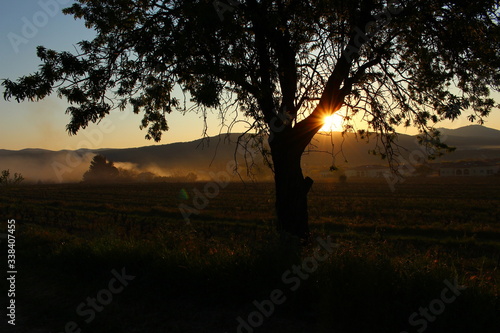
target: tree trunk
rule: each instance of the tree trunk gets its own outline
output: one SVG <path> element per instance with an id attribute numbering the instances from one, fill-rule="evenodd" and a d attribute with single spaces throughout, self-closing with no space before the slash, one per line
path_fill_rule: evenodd
<path id="1" fill-rule="evenodd" d="M 314 181 L 308 177 L 304 178 L 301 167 L 301 158 L 303 150 L 300 145 L 292 140 L 287 140 L 286 137 L 277 137 L 270 143 L 275 175 L 277 224 L 278 231 L 282 232 L 286 232 L 305 240 L 309 237 L 307 195 Z"/>

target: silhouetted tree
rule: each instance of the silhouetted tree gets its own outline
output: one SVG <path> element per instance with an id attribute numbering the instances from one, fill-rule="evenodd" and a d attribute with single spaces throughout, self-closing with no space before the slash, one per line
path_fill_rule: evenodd
<path id="1" fill-rule="evenodd" d="M 140 128 L 148 128 L 146 138 L 159 141 L 162 133 L 168 129 L 166 115 L 183 104 L 172 95 L 175 87 L 179 87 L 191 97 L 195 109 L 205 113 L 210 109 L 217 109 L 226 120 L 229 112 L 240 112 L 250 120 L 251 130 L 267 135 L 275 178 L 278 228 L 301 237 L 308 235 L 307 195 L 313 180 L 304 176 L 301 167 L 301 156 L 313 137 L 323 125 L 325 117 L 345 107 L 349 119 L 356 113 L 364 114 L 367 130 L 379 133 L 377 151 L 384 157 L 393 157 L 396 125 L 415 126 L 420 129 L 422 143 L 429 147 L 445 149 L 431 125 L 443 119 L 455 119 L 467 110 L 471 121 L 481 121 L 496 104 L 489 96 L 491 88 L 498 90 L 500 85 L 500 55 L 499 0 L 466 1 L 462 0 L 289 0 L 193 1 L 119 0 L 79 0 L 64 12 L 84 19 L 87 27 L 95 29 L 97 33 L 95 40 L 79 42 L 79 53 L 58 52 L 38 46 L 37 54 L 43 63 L 37 73 L 20 78 L 17 82 L 4 80 L 5 98 L 36 100 L 48 96 L 57 87 L 57 94 L 72 103 L 66 110 L 72 117 L 67 129 L 71 134 L 103 118 L 114 108 L 124 110 L 130 104 L 135 113 L 145 112 Z"/>
<path id="2" fill-rule="evenodd" d="M 114 165 L 112 161 L 107 161 L 106 157 L 102 155 L 96 155 L 91 162 L 89 169 L 83 176 L 83 182 L 111 182 L 116 180 L 119 174 L 118 169 Z"/>

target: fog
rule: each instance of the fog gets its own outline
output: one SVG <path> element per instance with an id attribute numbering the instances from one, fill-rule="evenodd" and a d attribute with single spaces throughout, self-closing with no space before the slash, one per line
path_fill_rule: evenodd
<path id="1" fill-rule="evenodd" d="M 27 149 L 19 151 L 0 151 L 0 170 L 10 169 L 11 174 L 20 172 L 25 179 L 25 182 L 34 183 L 40 182 L 47 183 L 77 182 L 81 181 L 83 174 L 88 168 L 92 159 L 94 154 L 87 151 L 60 151 L 56 152 L 32 149 Z"/>
<path id="2" fill-rule="evenodd" d="M 83 175 L 89 168 L 91 162 L 96 153 L 88 151 L 51 151 L 36 149 L 27 149 L 19 151 L 14 151 L 0 150 L 0 171 L 9 169 L 12 175 L 19 172 L 25 178 L 24 183 L 72 183 L 82 181 Z M 147 173 L 151 173 L 158 177 L 179 178 L 185 177 L 191 173 L 195 174 L 198 181 L 201 181 L 210 179 L 209 171 L 218 172 L 217 168 L 198 168 L 191 165 L 184 165 L 178 164 L 174 167 L 163 168 L 156 164 L 151 162 L 143 164 L 128 162 L 117 162 L 113 161 L 115 167 L 122 171 L 128 172 L 128 175 L 138 175 Z"/>
<path id="3" fill-rule="evenodd" d="M 122 169 L 133 172 L 138 174 L 143 173 L 149 172 L 162 177 L 171 177 L 173 176 L 172 172 L 168 172 L 165 170 L 154 164 L 149 164 L 146 166 L 142 166 L 136 163 L 126 162 L 114 162 L 114 166 L 119 169 Z"/>

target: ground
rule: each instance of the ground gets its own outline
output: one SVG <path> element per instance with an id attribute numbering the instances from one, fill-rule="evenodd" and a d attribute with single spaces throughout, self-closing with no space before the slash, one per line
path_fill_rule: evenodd
<path id="1" fill-rule="evenodd" d="M 145 332 L 424 332 L 498 332 L 500 327 L 500 177 L 483 178 L 433 178 L 407 179 L 393 191 L 384 181 L 363 180 L 334 183 L 314 184 L 309 199 L 312 236 L 310 244 L 304 245 L 274 232 L 273 185 L 268 183 L 182 183 L 97 185 L 29 185 L 0 189 L 1 231 L 7 230 L 7 220 L 16 219 L 16 332 Z M 4 279 L 0 284 L 3 294 L 10 288 Z M 2 252 L 6 252 L 6 241 L 2 238 Z M 192 213 L 183 216 L 179 207 Z"/>

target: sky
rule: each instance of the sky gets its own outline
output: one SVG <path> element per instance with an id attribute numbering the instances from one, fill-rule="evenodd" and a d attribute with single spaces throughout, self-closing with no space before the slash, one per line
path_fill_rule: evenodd
<path id="1" fill-rule="evenodd" d="M 203 119 L 200 113 L 191 112 L 184 115 L 175 111 L 166 117 L 170 130 L 165 132 L 160 143 L 145 139 L 146 131 L 138 129 L 143 115 L 135 115 L 129 109 L 122 112 L 114 111 L 100 125 L 92 125 L 73 136 L 69 136 L 65 128 L 71 116 L 64 114 L 68 104 L 55 96 L 51 96 L 40 102 L 8 102 L 3 99 L 4 88 L 0 86 L 0 149 L 18 150 L 28 148 L 38 148 L 54 150 L 88 148 L 92 149 L 105 148 L 122 148 L 190 141 L 200 138 L 203 132 Z M 0 80 L 7 78 L 12 79 L 35 72 L 40 63 L 36 55 L 36 47 L 40 45 L 59 51 L 74 51 L 77 41 L 93 39 L 94 32 L 84 27 L 83 21 L 61 13 L 61 9 L 70 6 L 73 0 L 0 0 Z M 217 135 L 220 130 L 220 121 L 216 113 L 208 117 L 208 135 Z M 487 120 L 486 126 L 500 130 L 500 110 L 496 109 Z M 454 122 L 443 122 L 440 127 L 457 128 L 471 124 L 464 117 Z M 234 128 L 239 132 L 244 131 L 244 124 Z M 402 131 L 407 134 L 416 134 L 412 130 Z M 500 101 L 500 94 L 496 94 L 497 101 Z"/>

